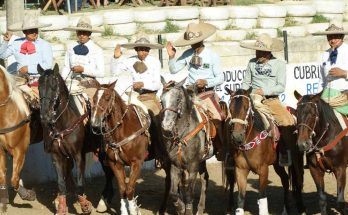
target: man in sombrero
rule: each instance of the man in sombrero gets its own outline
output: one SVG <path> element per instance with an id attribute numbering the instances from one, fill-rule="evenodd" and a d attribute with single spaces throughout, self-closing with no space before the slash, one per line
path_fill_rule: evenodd
<path id="1" fill-rule="evenodd" d="M 96 78 L 103 78 L 105 73 L 104 68 L 104 57 L 102 49 L 91 40 L 91 34 L 94 32 L 102 32 L 92 26 L 90 18 L 86 16 L 82 16 L 79 20 L 76 27 L 72 27 L 66 28 L 63 30 L 72 31 L 76 31 L 76 33 L 78 40 L 70 45 L 67 49 L 65 56 L 64 68 L 61 74 L 64 79 L 70 78 L 79 80 L 83 86 L 82 91 L 86 93 L 92 105 L 94 95 L 96 91 L 96 87 L 93 83 Z M 68 85 L 74 83 L 67 80 Z"/>
<path id="2" fill-rule="evenodd" d="M 147 37 L 143 35 L 139 35 L 134 43 L 123 44 L 121 45 L 117 44 L 114 51 L 114 55 L 111 61 L 111 71 L 114 77 L 116 77 L 124 81 L 118 80 L 119 85 L 124 85 L 122 89 L 119 93 L 126 102 L 128 99 L 125 93 L 127 91 L 131 88 L 133 92 L 127 93 L 130 97 L 130 102 L 143 108 L 151 117 L 151 123 L 150 130 L 152 143 L 150 150 L 150 156 L 154 155 L 155 152 L 158 158 L 160 152 L 158 147 L 161 142 L 161 140 L 155 137 L 159 137 L 159 115 L 161 108 L 160 101 L 156 93 L 161 89 L 161 65 L 159 59 L 149 55 L 151 49 L 163 49 L 163 44 L 151 43 Z M 129 49 L 134 49 L 137 54 L 126 58 L 122 54 L 121 47 Z M 122 78 L 122 75 L 129 73 L 131 78 L 130 83 Z M 160 167 L 161 165 L 160 161 L 156 159 L 156 167 Z"/>
<path id="3" fill-rule="evenodd" d="M 23 21 L 9 26 L 9 31 L 5 33 L 3 38 L 4 40 L 0 47 L 0 58 L 5 59 L 13 55 L 16 61 L 15 65 L 17 74 L 18 75 L 26 78 L 17 78 L 18 81 L 23 79 L 23 83 L 18 83 L 19 87 L 28 101 L 34 106 L 37 107 L 39 100 L 39 94 L 37 86 L 38 73 L 37 66 L 40 65 L 44 69 L 51 69 L 53 60 L 52 47 L 48 42 L 39 37 L 39 28 L 49 27 L 52 24 L 45 24 L 39 23 L 38 18 L 30 14 L 25 14 Z M 9 42 L 13 36 L 10 31 L 22 31 L 25 36 L 14 40 L 10 44 Z M 29 80 L 29 84 L 31 87 L 28 86 L 25 80 Z"/>
<path id="4" fill-rule="evenodd" d="M 348 69 L 348 45 L 344 43 L 344 37 L 348 32 L 344 30 L 341 22 L 333 20 L 325 31 L 317 32 L 312 35 L 326 35 L 327 40 L 330 46 L 330 49 L 326 50 L 323 54 L 321 58 L 320 68 L 321 70 L 321 77 L 323 84 L 323 90 L 321 98 L 330 104 L 336 111 L 345 115 L 348 115 L 348 75 L 347 77 Z"/>
<path id="5" fill-rule="evenodd" d="M 193 84 L 203 91 L 210 91 L 215 89 L 215 87 L 221 85 L 224 80 L 223 72 L 220 66 L 220 60 L 218 55 L 209 48 L 205 47 L 204 40 L 215 33 L 216 29 L 213 25 L 206 23 L 190 23 L 187 28 L 184 34 L 176 41 L 174 43 L 168 42 L 166 47 L 169 58 L 169 69 L 172 74 L 179 72 L 185 67 L 187 67 L 189 72 L 188 77 L 188 84 Z M 175 59 L 176 50 L 175 50 L 174 46 L 180 47 L 187 46 L 191 46 L 191 48 L 187 50 L 177 59 Z M 213 110 L 210 112 L 215 113 L 213 117 L 221 120 L 222 118 L 220 114 Z"/>
<path id="6" fill-rule="evenodd" d="M 240 45 L 245 48 L 255 50 L 256 57 L 251 59 L 248 64 L 246 72 L 242 84 L 242 89 L 247 90 L 251 87 L 252 88 L 252 92 L 251 96 L 255 106 L 261 114 L 263 116 L 268 116 L 263 118 L 266 128 L 270 130 L 270 135 L 274 137 L 274 141 L 278 141 L 279 135 L 277 128 L 274 124 L 281 126 L 291 126 L 295 124 L 294 118 L 280 101 L 278 96 L 285 91 L 286 81 L 286 65 L 285 61 L 278 59 L 273 56 L 272 52 L 282 51 L 284 46 L 282 41 L 276 38 L 272 38 L 267 34 L 261 34 L 256 41 L 252 43 L 242 42 Z M 280 161 L 280 165 L 290 165 L 290 162 L 286 152 L 286 145 L 282 149 L 282 155 Z"/>

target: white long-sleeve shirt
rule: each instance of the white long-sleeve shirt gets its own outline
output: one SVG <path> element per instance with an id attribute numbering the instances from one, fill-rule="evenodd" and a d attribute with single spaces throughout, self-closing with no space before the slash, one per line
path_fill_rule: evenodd
<path id="1" fill-rule="evenodd" d="M 97 78 L 102 78 L 105 76 L 105 72 L 104 57 L 102 49 L 98 46 L 91 40 L 88 41 L 88 42 L 83 45 L 86 45 L 89 51 L 87 55 L 76 55 L 74 52 L 73 48 L 80 44 L 77 42 L 75 42 L 70 46 L 68 48 L 65 55 L 65 59 L 64 68 L 61 75 L 64 79 L 71 74 L 70 72 L 72 67 L 77 66 L 81 66 L 84 68 L 84 72 L 82 74 Z"/>
<path id="2" fill-rule="evenodd" d="M 339 47 L 337 49 L 337 58 L 336 63 L 331 65 L 331 63 L 329 57 L 331 53 L 334 50 L 330 49 L 329 49 L 322 54 L 321 64 L 321 74 L 323 83 L 323 87 L 327 87 L 335 89 L 341 91 L 348 90 L 348 76 L 345 80 L 345 78 L 335 78 L 328 75 L 329 72 L 331 68 L 333 68 L 337 67 L 344 70 L 348 73 L 348 45 L 344 43 Z"/>
<path id="3" fill-rule="evenodd" d="M 112 58 L 111 61 L 111 71 L 114 77 L 120 77 L 124 73 L 130 73 L 133 82 L 143 82 L 144 84 L 143 89 L 154 91 L 158 91 L 161 87 L 161 80 L 160 76 L 161 66 L 160 61 L 156 58 L 152 56 L 148 55 L 143 62 L 147 66 L 147 70 L 142 73 L 137 73 L 133 67 L 136 62 L 140 61 L 137 56 L 133 56 L 126 58 L 122 56 L 118 59 Z"/>

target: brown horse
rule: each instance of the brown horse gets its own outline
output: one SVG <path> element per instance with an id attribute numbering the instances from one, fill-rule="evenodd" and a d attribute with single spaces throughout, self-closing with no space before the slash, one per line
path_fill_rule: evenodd
<path id="1" fill-rule="evenodd" d="M 333 172 L 337 181 L 337 205 L 339 210 L 342 214 L 346 214 L 345 207 L 345 202 L 346 168 L 348 161 L 348 137 L 344 135 L 348 132 L 348 128 L 343 130 L 333 110 L 329 105 L 321 99 L 321 93 L 314 95 L 306 95 L 302 97 L 296 90 L 294 96 L 298 99 L 297 116 L 298 138 L 297 143 L 300 149 L 307 153 L 307 160 L 310 171 L 316 185 L 319 196 L 319 203 L 321 214 L 327 214 L 327 202 L 324 190 L 324 178 L 325 172 Z"/>
<path id="2" fill-rule="evenodd" d="M 91 125 L 95 128 L 100 128 L 100 133 L 103 134 L 107 145 L 107 151 L 108 163 L 117 179 L 119 187 L 119 193 L 121 200 L 121 206 L 120 210 L 122 215 L 138 215 L 140 212 L 135 198 L 134 197 L 136 181 L 140 176 L 141 168 L 146 157 L 149 143 L 149 134 L 146 132 L 150 124 L 149 118 L 139 110 L 138 112 L 133 105 L 126 105 L 118 93 L 114 89 L 116 82 L 108 85 L 102 85 L 97 91 L 94 97 L 94 105 L 92 112 Z M 129 165 L 131 169 L 128 184 L 126 180 L 125 165 Z"/>
<path id="3" fill-rule="evenodd" d="M 33 191 L 27 190 L 19 183 L 20 175 L 25 159 L 26 152 L 30 143 L 30 113 L 31 115 L 29 108 L 24 99 L 20 90 L 16 87 L 15 80 L 7 73 L 6 69 L 0 66 L 0 145 L 1 143 L 0 152 L 0 212 L 6 212 L 6 205 L 9 201 L 8 196 L 8 191 L 6 181 L 6 163 L 7 157 L 6 152 L 9 152 L 13 157 L 13 171 L 11 180 L 11 184 L 15 191 L 17 191 L 21 198 L 27 200 L 35 200 L 35 194 Z"/>
<path id="4" fill-rule="evenodd" d="M 85 179 L 84 181 L 85 161 L 85 153 L 96 150 L 101 144 L 102 138 L 93 134 L 90 130 L 90 125 L 82 123 L 90 114 L 88 110 L 85 114 L 81 114 L 77 109 L 74 103 L 70 97 L 69 90 L 59 72 L 58 64 L 55 64 L 54 69 L 44 70 L 38 65 L 38 70 L 40 74 L 39 84 L 41 120 L 43 128 L 45 151 L 51 154 L 58 176 L 58 185 L 59 193 L 56 200 L 57 214 L 62 215 L 67 213 L 66 194 L 67 196 L 67 183 L 72 182 L 71 172 L 75 161 L 77 168 L 77 197 L 83 213 L 86 214 L 90 213 L 92 209 L 92 204 L 88 201 L 84 191 Z"/>
<path id="5" fill-rule="evenodd" d="M 228 133 L 230 141 L 227 147 L 233 159 L 229 159 L 235 167 L 235 175 L 238 188 L 238 200 L 236 214 L 239 215 L 244 214 L 244 206 L 247 182 L 247 177 L 250 171 L 259 175 L 259 215 L 268 214 L 268 207 L 266 189 L 268 181 L 269 165 L 273 165 L 274 169 L 281 179 L 284 191 L 284 213 L 290 214 L 289 189 L 289 179 L 291 180 L 297 205 L 297 212 L 302 214 L 305 210 L 302 200 L 303 170 L 303 155 L 296 147 L 296 135 L 293 134 L 295 130 L 295 126 L 284 127 L 280 127 L 281 136 L 279 142 L 289 141 L 294 144 L 287 144 L 291 147 L 293 162 L 289 169 L 291 177 L 286 173 L 285 168 L 279 165 L 278 161 L 277 152 L 279 147 L 275 148 L 273 138 L 269 136 L 270 131 L 265 128 L 261 117 L 257 110 L 254 108 L 253 103 L 250 97 L 251 89 L 247 91 L 240 89 L 235 92 L 226 89 L 229 93 L 231 97 L 229 108 L 231 119 L 229 119 L 230 128 Z M 233 192 L 233 182 L 230 182 L 230 192 Z M 229 206 L 228 213 L 231 213 L 232 206 Z M 230 180 L 234 180 L 234 177 L 230 177 Z M 230 199 L 230 205 L 234 202 Z M 230 198 L 234 196 L 230 194 Z"/>

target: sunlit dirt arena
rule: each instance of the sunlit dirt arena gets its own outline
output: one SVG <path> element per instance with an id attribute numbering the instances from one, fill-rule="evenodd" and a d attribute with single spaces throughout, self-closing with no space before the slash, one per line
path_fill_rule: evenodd
<path id="1" fill-rule="evenodd" d="M 48 183 L 46 184 L 32 186 L 37 195 L 37 200 L 33 202 L 22 201 L 18 196 L 14 196 L 14 192 L 10 192 L 10 203 L 6 214 L 17 215 L 45 215 L 54 213 L 54 208 L 53 201 L 57 192 L 56 183 Z M 138 182 L 136 189 L 137 200 L 140 205 L 142 215 L 153 215 L 159 209 L 164 191 L 164 177 L 165 175 L 163 170 L 143 170 L 141 179 Z M 218 215 L 223 215 L 227 206 L 227 195 L 222 184 L 222 171 L 220 163 L 211 163 L 207 165 L 210 177 L 207 192 L 207 197 L 205 214 Z M 269 183 L 267 191 L 268 195 L 268 206 L 270 214 L 281 214 L 283 207 L 283 193 L 279 177 L 275 173 L 272 167 L 270 167 Z M 307 210 L 307 214 L 320 214 L 317 195 L 315 185 L 308 170 L 305 170 L 304 201 Z M 251 173 L 248 178 L 248 184 L 245 210 L 247 214 L 258 214 L 257 196 L 258 178 L 255 174 Z M 103 188 L 104 179 L 100 177 L 87 182 L 86 192 L 94 207 L 98 204 L 99 198 Z M 328 208 L 334 208 L 336 203 L 335 201 L 336 191 L 336 181 L 333 174 L 327 174 L 325 178 L 325 187 L 328 199 Z M 119 200 L 116 194 L 110 208 L 105 214 L 118 214 Z M 195 208 L 199 197 L 199 192 L 200 184 L 198 179 L 196 185 Z M 176 214 L 171 201 L 169 201 L 167 214 Z M 68 205 L 70 214 L 77 214 L 78 212 L 72 204 Z M 328 214 L 336 214 L 336 210 L 332 209 Z M 344 198 L 348 199 L 348 194 L 346 190 Z M 237 196 L 236 187 L 235 189 L 235 199 Z M 94 209 L 93 214 L 99 214 Z"/>

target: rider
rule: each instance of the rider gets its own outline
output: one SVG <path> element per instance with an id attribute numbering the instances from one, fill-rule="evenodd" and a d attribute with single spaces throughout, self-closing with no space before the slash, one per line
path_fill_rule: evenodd
<path id="1" fill-rule="evenodd" d="M 26 77 L 21 79 L 26 81 L 19 86 L 27 100 L 29 100 L 31 105 L 36 107 L 39 103 L 39 95 L 37 83 L 38 74 L 37 67 L 39 65 L 44 69 L 51 69 L 53 60 L 52 47 L 48 42 L 40 38 L 39 37 L 38 29 L 41 28 L 51 26 L 51 24 L 43 24 L 38 22 L 38 17 L 29 14 L 25 14 L 23 21 L 9 26 L 10 31 L 22 31 L 25 36 L 20 38 L 15 39 L 12 43 L 8 43 L 14 35 L 9 31 L 4 34 L 4 41 L 0 47 L 0 58 L 5 59 L 13 55 L 16 60 L 16 66 L 17 76 Z M 29 78 L 29 87 L 26 83 Z M 20 80 L 20 78 L 16 79 Z"/>
<path id="2" fill-rule="evenodd" d="M 343 23 L 333 20 L 325 31 L 321 32 L 314 33 L 313 35 L 326 35 L 330 48 L 323 53 L 321 60 L 321 77 L 323 84 L 324 89 L 322 93 L 321 98 L 328 102 L 336 111 L 345 115 L 348 115 L 348 78 L 347 74 L 348 68 L 348 63 L 346 62 L 348 57 L 348 45 L 343 42 L 345 34 L 348 34 L 348 31 L 344 31 L 342 24 Z"/>
<path id="3" fill-rule="evenodd" d="M 291 126 L 295 124 L 295 121 L 293 117 L 281 103 L 278 96 L 284 92 L 286 84 L 286 63 L 283 61 L 274 57 L 272 52 L 282 50 L 284 46 L 282 41 L 277 39 L 272 38 L 267 34 L 261 34 L 255 43 L 241 43 L 241 47 L 249 49 L 256 50 L 256 58 L 252 58 L 249 62 L 247 68 L 242 84 L 242 89 L 247 90 L 252 86 L 252 99 L 256 106 L 263 107 L 257 110 L 267 115 L 279 126 Z M 270 134 L 277 142 L 278 136 L 276 126 L 263 117 L 263 120 L 266 126 L 271 130 Z M 287 154 L 282 154 L 282 155 L 279 163 L 285 165 L 289 163 Z M 258 106 L 256 101 L 259 100 L 260 104 Z M 285 152 L 286 145 L 282 151 Z"/>
<path id="4" fill-rule="evenodd" d="M 191 46 L 191 48 L 185 51 L 179 58 L 175 60 L 176 49 L 173 46 L 171 42 L 167 43 L 166 47 L 169 58 L 169 69 L 172 74 L 177 73 L 185 67 L 188 67 L 188 84 L 193 85 L 193 84 L 198 88 L 199 92 L 209 93 L 211 92 L 212 97 L 203 100 L 215 124 L 218 125 L 225 117 L 220 108 L 219 103 L 219 98 L 214 91 L 215 87 L 221 85 L 224 80 L 224 75 L 220 65 L 220 60 L 218 55 L 209 48 L 205 47 L 203 40 L 215 33 L 216 29 L 213 25 L 206 23 L 189 23 L 185 32 L 178 40 L 173 43 L 176 47 Z M 219 159 L 223 159 L 219 155 L 215 156 Z"/>
<path id="5" fill-rule="evenodd" d="M 63 30 L 72 31 L 76 31 L 76 33 L 78 40 L 72 44 L 68 47 L 65 56 L 65 61 L 63 70 L 61 74 L 64 79 L 70 78 L 79 80 L 80 82 L 79 86 L 84 86 L 80 89 L 76 89 L 77 93 L 71 92 L 73 94 L 78 94 L 82 91 L 87 94 L 90 103 L 92 104 L 94 95 L 96 91 L 96 85 L 95 78 L 104 78 L 104 57 L 102 49 L 91 40 L 91 36 L 92 32 L 100 32 L 102 31 L 93 28 L 91 22 L 90 18 L 86 16 L 82 16 L 79 20 L 76 27 L 72 27 L 66 28 Z M 70 89 L 70 87 L 74 88 L 74 83 L 72 80 L 66 80 L 67 84 Z M 81 103 L 76 100 L 75 104 L 78 105 Z M 79 106 L 80 112 L 81 114 L 83 112 Z M 78 99 L 75 95 L 73 99 Z M 73 86 L 70 86 L 71 83 Z"/>
<path id="6" fill-rule="evenodd" d="M 161 87 L 161 78 L 160 74 L 161 70 L 161 65 L 160 60 L 148 54 L 151 49 L 162 49 L 164 45 L 151 43 L 147 37 L 140 35 L 135 42 L 121 45 L 117 44 L 114 51 L 114 55 L 111 61 L 111 71 L 114 77 L 122 78 L 122 75 L 129 73 L 132 78 L 132 88 L 134 92 L 129 93 L 131 103 L 139 106 L 149 113 L 153 123 L 151 125 L 150 130 L 155 129 L 152 131 L 159 131 L 159 115 L 161 108 L 160 102 L 158 97 L 156 94 Z M 135 50 L 137 54 L 133 56 L 126 58 L 122 55 L 121 47 Z M 161 164 L 156 159 L 156 166 L 159 168 Z M 124 95 L 124 91 L 128 89 L 123 89 L 120 95 Z M 123 96 L 123 100 L 127 99 Z M 153 140 L 158 142 L 161 140 Z M 122 83 L 118 84 L 122 86 Z M 154 150 L 157 150 L 156 146 Z M 160 153 L 156 151 L 155 153 Z"/>

